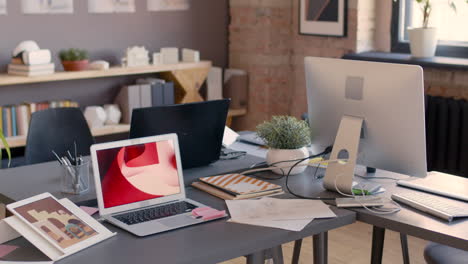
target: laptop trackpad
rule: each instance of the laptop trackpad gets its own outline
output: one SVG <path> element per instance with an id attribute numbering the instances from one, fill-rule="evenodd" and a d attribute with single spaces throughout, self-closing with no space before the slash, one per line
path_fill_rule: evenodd
<path id="1" fill-rule="evenodd" d="M 198 220 L 197 220 L 188 215 L 178 215 L 180 216 L 170 217 L 171 218 L 160 219 L 158 222 L 166 226 L 171 227 L 176 227 L 183 226 L 200 221 Z"/>

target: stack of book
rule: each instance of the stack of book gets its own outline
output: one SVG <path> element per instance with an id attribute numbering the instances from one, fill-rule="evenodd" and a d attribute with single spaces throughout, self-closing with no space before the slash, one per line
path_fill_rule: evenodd
<path id="1" fill-rule="evenodd" d="M 254 198 L 258 197 L 275 195 L 283 193 L 283 190 L 281 186 L 255 178 L 236 173 L 234 174 L 229 174 L 214 176 L 199 178 L 200 181 L 192 183 L 194 187 L 210 194 L 226 200 L 236 200 Z"/>
<path id="2" fill-rule="evenodd" d="M 175 96 L 174 83 L 165 81 L 161 79 L 151 78 L 145 79 L 138 79 L 136 84 L 122 87 L 114 102 L 119 105 L 119 106 L 122 111 L 122 123 L 130 123 L 133 109 L 138 108 L 167 105 L 175 104 Z"/>
<path id="3" fill-rule="evenodd" d="M 28 76 L 29 77 L 33 76 L 46 75 L 54 73 L 55 69 L 55 64 L 51 62 L 50 52 L 38 52 L 34 55 L 42 57 L 40 58 L 29 59 L 30 63 L 25 63 L 21 56 L 15 57 L 12 58 L 11 62 L 8 66 L 8 74 L 24 76 Z M 39 64 L 34 63 L 37 61 Z"/>
<path id="4" fill-rule="evenodd" d="M 0 106 L 0 127 L 6 137 L 19 136 L 25 136 L 28 131 L 31 114 L 37 111 L 44 110 L 49 108 L 68 107 L 78 107 L 78 103 L 68 100 L 64 100 L 60 101 L 52 101 L 35 103 L 29 102 L 16 105 L 12 105 Z"/>

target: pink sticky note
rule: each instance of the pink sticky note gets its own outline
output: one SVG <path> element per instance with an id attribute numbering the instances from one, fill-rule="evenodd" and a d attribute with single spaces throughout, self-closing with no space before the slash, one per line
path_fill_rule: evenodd
<path id="1" fill-rule="evenodd" d="M 94 214 L 99 211 L 98 208 L 84 206 L 80 206 L 80 208 L 88 214 L 92 216 Z"/>
<path id="2" fill-rule="evenodd" d="M 0 258 L 1 258 L 7 255 L 18 248 L 17 246 L 5 245 L 0 245 Z"/>
<path id="3" fill-rule="evenodd" d="M 202 219 L 206 221 L 222 217 L 225 215 L 225 211 L 220 211 L 213 209 L 212 209 L 202 216 Z"/>
<path id="4" fill-rule="evenodd" d="M 214 210 L 212 208 L 208 207 L 198 207 L 200 208 L 196 208 L 192 210 L 192 215 L 197 216 L 203 216 L 204 212 L 206 212 L 210 210 Z"/>

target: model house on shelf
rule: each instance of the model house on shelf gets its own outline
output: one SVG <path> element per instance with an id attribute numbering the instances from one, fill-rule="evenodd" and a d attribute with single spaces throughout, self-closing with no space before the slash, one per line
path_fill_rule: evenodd
<path id="1" fill-rule="evenodd" d="M 141 46 L 133 46 L 135 47 L 131 47 L 127 48 L 126 55 L 122 60 L 122 62 L 123 66 L 128 67 L 146 66 L 149 65 L 149 53 L 147 49 L 145 47 Z"/>

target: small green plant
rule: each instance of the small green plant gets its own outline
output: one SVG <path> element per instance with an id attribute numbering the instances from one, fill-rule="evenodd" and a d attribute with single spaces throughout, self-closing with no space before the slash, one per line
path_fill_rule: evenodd
<path id="1" fill-rule="evenodd" d="M 263 139 L 268 147 L 278 149 L 297 149 L 309 145 L 311 142 L 311 130 L 306 122 L 291 116 L 273 116 L 271 121 L 266 121 L 256 127 L 258 136 Z"/>
<path id="2" fill-rule="evenodd" d="M 61 50 L 59 54 L 60 59 L 63 61 L 79 61 L 88 59 L 88 53 L 86 50 L 82 49 L 71 48 L 67 50 Z"/>
<path id="3" fill-rule="evenodd" d="M 432 1 L 435 1 L 433 0 L 415 0 L 419 5 L 420 8 L 423 15 L 423 26 L 424 28 L 428 28 L 429 23 L 429 19 L 432 11 Z M 457 0 L 447 0 L 447 2 L 451 9 L 455 12 L 457 11 L 456 4 Z M 468 0 L 462 0 L 463 2 L 468 3 Z"/>
<path id="4" fill-rule="evenodd" d="M 8 167 L 10 167 L 11 161 L 11 151 L 9 146 L 4 135 L 2 130 L 0 128 L 0 140 L 2 143 L 8 156 Z M 2 151 L 0 148 L 0 169 L 2 166 Z"/>

